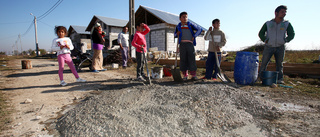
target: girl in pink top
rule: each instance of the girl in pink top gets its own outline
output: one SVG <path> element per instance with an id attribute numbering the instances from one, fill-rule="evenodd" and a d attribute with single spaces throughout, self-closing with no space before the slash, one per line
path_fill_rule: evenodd
<path id="1" fill-rule="evenodd" d="M 143 71 L 144 67 L 144 61 L 142 53 L 143 55 L 143 50 L 145 54 L 147 50 L 146 41 L 145 35 L 150 31 L 150 29 L 146 24 L 142 23 L 136 25 L 136 32 L 133 39 L 131 44 L 135 47 L 136 47 L 136 51 L 137 67 L 137 79 L 140 81 L 145 81 L 146 76 L 145 75 Z"/>

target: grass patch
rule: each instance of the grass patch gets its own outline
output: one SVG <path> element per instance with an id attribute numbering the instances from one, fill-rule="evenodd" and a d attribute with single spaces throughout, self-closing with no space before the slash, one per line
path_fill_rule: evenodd
<path id="1" fill-rule="evenodd" d="M 13 111 L 8 109 L 9 107 L 6 101 L 7 101 L 7 97 L 1 92 L 3 91 L 0 91 L 0 132 L 1 132 L 8 129 L 9 128 L 8 126 L 12 121 L 11 117 L 10 119 L 10 115 L 12 112 Z"/>

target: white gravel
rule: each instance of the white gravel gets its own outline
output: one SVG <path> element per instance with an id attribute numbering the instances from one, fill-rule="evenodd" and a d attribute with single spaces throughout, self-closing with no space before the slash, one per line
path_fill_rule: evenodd
<path id="1" fill-rule="evenodd" d="M 278 118 L 281 115 L 277 109 L 264 100 L 254 96 L 250 93 L 223 84 L 201 83 L 187 85 L 181 85 L 161 86 L 156 84 L 149 86 L 136 86 L 123 88 L 118 90 L 104 90 L 101 94 L 93 96 L 79 104 L 60 118 L 56 124 L 56 127 L 59 131 L 61 136 L 271 136 L 270 127 L 266 126 L 270 120 Z"/>

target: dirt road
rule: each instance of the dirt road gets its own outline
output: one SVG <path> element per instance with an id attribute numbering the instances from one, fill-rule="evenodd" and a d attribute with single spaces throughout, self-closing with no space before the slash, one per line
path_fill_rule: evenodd
<path id="1" fill-rule="evenodd" d="M 99 73 L 85 72 L 79 72 L 80 77 L 88 81 L 85 83 L 77 83 L 73 75 L 67 66 L 65 67 L 64 78 L 68 85 L 63 87 L 59 85 L 58 69 L 58 65 L 57 61 L 42 59 L 31 59 L 33 67 L 32 69 L 21 69 L 21 60 L 16 60 L 9 62 L 8 66 L 16 68 L 15 72 L 13 73 L 6 71 L 1 71 L 1 80 L 3 83 L 2 88 L 4 88 L 4 93 L 9 95 L 11 103 L 16 112 L 14 112 L 12 117 L 14 121 L 13 122 L 10 130 L 3 133 L 4 136 L 19 136 L 46 135 L 47 131 L 42 123 L 49 119 L 57 117 L 59 112 L 64 109 L 63 107 L 76 101 L 84 98 L 89 94 L 97 91 L 101 86 L 105 86 L 107 79 L 124 79 L 135 77 L 131 75 L 122 75 L 127 72 L 107 71 Z M 27 99 L 33 101 L 30 103 L 24 103 Z M 108 82 L 109 84 L 113 82 Z"/>
<path id="2" fill-rule="evenodd" d="M 8 66 L 16 68 L 14 72 L 2 71 L 0 79 L 4 93 L 10 97 L 10 103 L 15 110 L 12 116 L 13 121 L 10 126 L 10 130 L 3 132 L 0 136 L 44 136 L 49 135 L 47 123 L 58 121 L 59 132 L 65 135 L 73 135 L 72 131 L 76 131 L 81 135 L 152 135 L 159 136 L 163 135 L 210 136 L 222 136 L 226 135 L 243 136 L 247 135 L 270 136 L 320 136 L 320 101 L 312 98 L 295 96 L 291 93 L 281 92 L 274 93 L 260 87 L 245 87 L 235 88 L 229 85 L 224 85 L 219 82 L 205 81 L 194 82 L 172 85 L 172 80 L 168 78 L 158 81 L 152 86 L 146 86 L 138 82 L 132 82 L 135 77 L 134 70 L 109 70 L 101 73 L 83 72 L 79 73 L 80 77 L 88 81 L 84 83 L 76 83 L 73 74 L 69 71 L 65 71 L 64 76 L 68 85 L 64 87 L 59 86 L 58 67 L 58 62 L 44 59 L 32 59 L 33 69 L 21 69 L 21 60 L 16 60 L 9 62 Z M 64 113 L 64 119 L 59 121 L 55 118 Z M 103 127 L 106 132 L 92 131 Z M 70 105 L 79 101 L 84 102 L 77 106 Z M 103 117 L 103 121 L 95 119 L 91 117 Z M 29 103 L 24 103 L 27 99 L 33 101 Z M 85 131 L 92 128 L 91 133 Z M 136 125 L 142 126 L 136 129 Z M 83 132 L 77 129 L 84 129 Z M 124 81 L 126 85 L 121 85 Z M 85 112 L 80 114 L 78 111 Z M 78 120 L 73 121 L 74 117 Z"/>

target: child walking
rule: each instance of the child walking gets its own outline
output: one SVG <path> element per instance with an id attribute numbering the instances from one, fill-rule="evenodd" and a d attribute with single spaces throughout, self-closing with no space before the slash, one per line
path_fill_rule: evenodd
<path id="1" fill-rule="evenodd" d="M 143 52 L 143 50 L 145 54 L 147 50 L 146 40 L 145 36 L 150 30 L 150 29 L 146 24 L 142 23 L 140 24 L 136 24 L 136 32 L 133 39 L 131 44 L 136 48 L 136 52 L 137 68 L 137 80 L 142 81 L 146 81 L 145 79 L 146 77 L 143 70 L 144 68 L 144 63 Z"/>
<path id="2" fill-rule="evenodd" d="M 58 72 L 60 80 L 60 85 L 63 86 L 67 85 L 63 78 L 64 63 L 67 63 L 68 65 L 75 77 L 77 82 L 86 82 L 86 80 L 80 78 L 76 70 L 71 57 L 70 54 L 72 53 L 69 51 L 74 49 L 74 47 L 70 39 L 71 38 L 65 37 L 67 30 L 64 26 L 58 26 L 56 27 L 55 28 L 55 33 L 57 34 L 58 38 L 53 39 L 52 46 L 52 50 L 57 52 L 57 57 L 59 66 L 59 70 Z"/>
<path id="3" fill-rule="evenodd" d="M 212 27 L 209 27 L 209 29 L 205 35 L 205 40 L 209 40 L 209 44 L 208 51 L 209 51 L 208 56 L 206 63 L 206 70 L 205 77 L 201 78 L 210 80 L 212 77 L 212 80 L 216 80 L 217 78 L 217 74 L 219 70 L 218 66 L 216 63 L 216 58 L 215 53 L 216 51 L 219 63 L 221 62 L 221 49 L 226 43 L 225 35 L 223 31 L 220 30 L 220 20 L 218 19 L 214 19 L 212 22 L 213 30 Z M 213 69 L 215 70 L 214 74 L 211 73 L 213 73 Z"/>
<path id="4" fill-rule="evenodd" d="M 184 78 L 182 79 L 187 80 L 188 76 L 188 70 L 190 70 L 190 74 L 192 75 L 192 80 L 198 80 L 196 73 L 197 68 L 196 64 L 195 55 L 195 50 L 194 46 L 196 46 L 196 37 L 201 34 L 202 30 L 201 27 L 200 27 L 195 24 L 188 21 L 188 16 L 187 12 L 181 12 L 179 16 L 180 21 L 181 21 L 176 27 L 175 33 L 174 33 L 176 38 L 177 36 L 179 39 L 178 41 L 180 45 L 179 47 L 180 55 L 180 70 L 182 71 Z"/>

